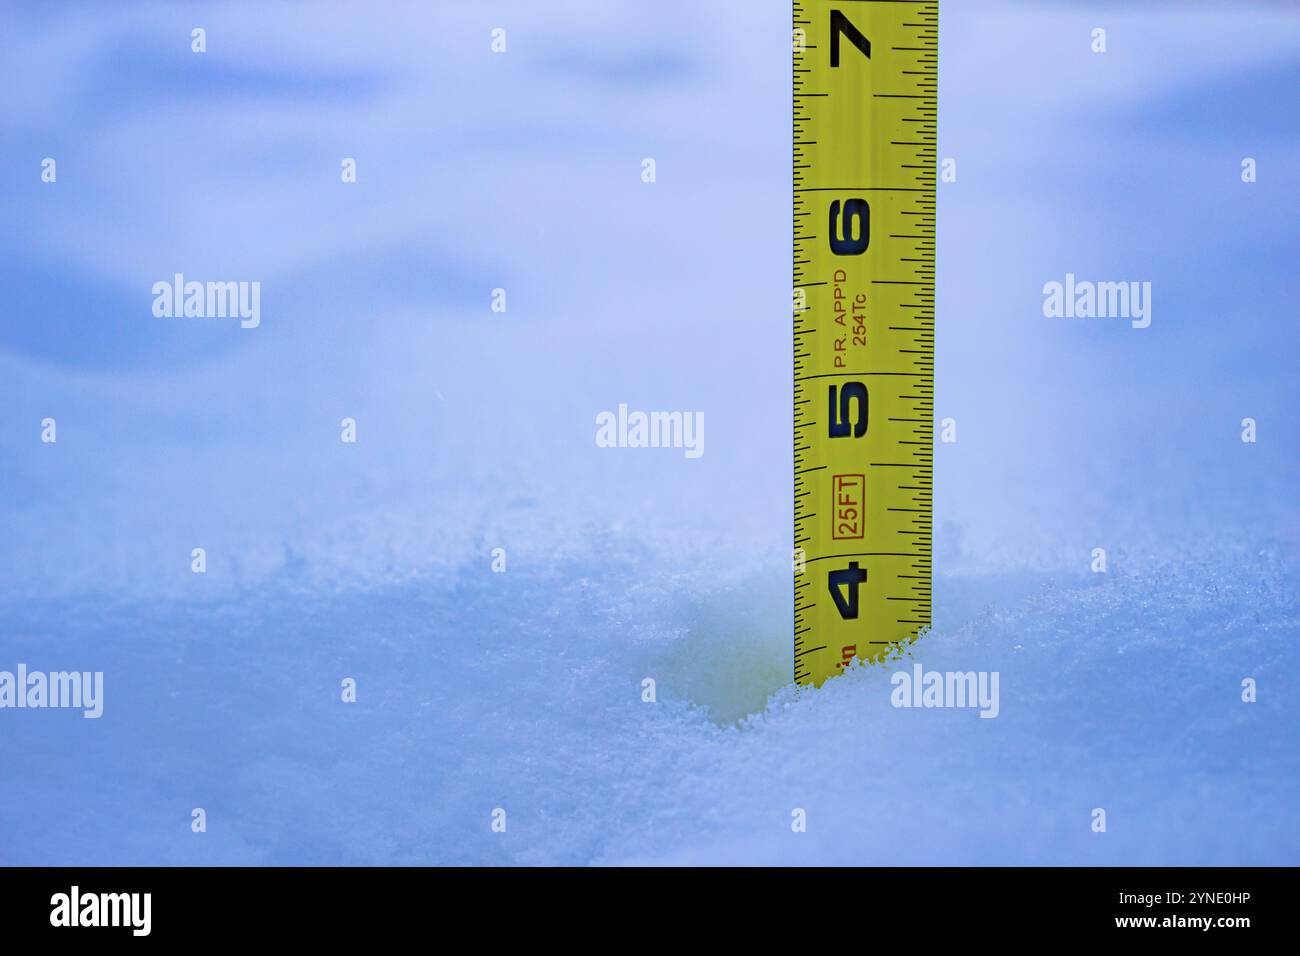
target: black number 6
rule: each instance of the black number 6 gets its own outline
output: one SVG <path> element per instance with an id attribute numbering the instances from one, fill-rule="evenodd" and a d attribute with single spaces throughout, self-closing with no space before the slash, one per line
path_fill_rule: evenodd
<path id="1" fill-rule="evenodd" d="M 843 216 L 841 220 L 841 201 L 835 200 L 831 203 L 829 213 L 829 243 L 833 254 L 842 256 L 862 254 L 868 248 L 870 236 L 870 208 L 866 199 L 852 198 L 843 202 Z M 858 235 L 854 238 L 855 224 Z"/>

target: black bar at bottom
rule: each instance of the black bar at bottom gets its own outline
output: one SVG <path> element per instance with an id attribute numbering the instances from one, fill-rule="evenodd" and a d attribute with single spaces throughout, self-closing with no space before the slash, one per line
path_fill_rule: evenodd
<path id="1" fill-rule="evenodd" d="M 689 932 L 710 926 L 730 939 L 753 938 L 769 945 L 778 934 L 814 943 L 830 930 L 868 942 L 901 933 L 919 943 L 1096 938 L 1185 941 L 1194 936 L 1229 945 L 1261 933 L 1282 933 L 1295 912 L 1286 913 L 1294 870 L 1285 868 L 1179 868 L 691 869 L 13 868 L 0 870 L 0 921 L 6 942 L 40 937 L 42 942 L 156 939 L 170 942 L 319 941 L 327 945 L 401 938 L 440 926 L 473 935 L 521 932 L 583 934 L 585 925 L 623 924 L 632 937 L 603 941 L 619 948 L 636 937 L 668 946 L 676 929 Z"/>

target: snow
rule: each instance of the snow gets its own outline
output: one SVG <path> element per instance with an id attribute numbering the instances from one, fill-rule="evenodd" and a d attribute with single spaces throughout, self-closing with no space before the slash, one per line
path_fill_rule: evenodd
<path id="1" fill-rule="evenodd" d="M 970 710 L 895 709 L 887 676 L 910 661 L 854 669 L 815 692 L 788 687 L 788 615 L 771 612 L 784 583 L 776 573 L 706 594 L 612 550 L 556 565 L 550 572 L 464 573 L 375 589 L 324 594 L 286 582 L 228 601 L 146 608 L 135 604 L 70 615 L 57 604 L 31 606 L 19 620 L 18 656 L 84 662 L 109 674 L 106 717 L 86 722 L 74 713 L 12 712 L 4 750 L 8 776 L 0 808 L 8 863 L 492 864 L 586 863 L 1101 864 L 1294 863 L 1297 784 L 1295 649 L 1300 627 L 1294 593 L 1294 558 L 1266 551 L 1110 574 L 1045 578 L 1030 585 L 986 575 L 940 575 L 937 590 L 947 617 L 912 653 L 928 669 L 999 671 L 1002 712 L 989 721 Z M 190 834 L 187 816 L 194 805 L 207 809 L 208 833 Z M 358 703 L 339 703 L 340 674 L 358 679 Z M 1241 676 L 1258 680 L 1259 702 L 1240 702 Z M 1094 806 L 1108 810 L 1106 834 L 1088 829 Z M 656 678 L 659 702 L 642 703 L 640 681 Z M 490 813 L 507 811 L 507 833 L 490 832 Z M 807 833 L 789 829 L 795 807 L 807 812 Z"/>

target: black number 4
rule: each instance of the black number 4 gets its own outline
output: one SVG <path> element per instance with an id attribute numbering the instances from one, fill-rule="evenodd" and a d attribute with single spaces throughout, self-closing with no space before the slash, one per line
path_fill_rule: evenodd
<path id="1" fill-rule="evenodd" d="M 828 575 L 828 589 L 842 618 L 848 620 L 858 618 L 859 598 L 859 586 L 867 581 L 867 571 L 860 568 L 858 562 L 854 561 L 845 569 L 830 571 Z"/>

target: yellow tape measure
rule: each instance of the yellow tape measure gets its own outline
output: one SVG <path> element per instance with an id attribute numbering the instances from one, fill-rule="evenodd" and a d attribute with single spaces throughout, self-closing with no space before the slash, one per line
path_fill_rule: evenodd
<path id="1" fill-rule="evenodd" d="M 936 0 L 797 0 L 794 4 L 794 241 L 795 681 L 818 685 L 857 658 L 876 659 L 901 643 L 915 640 L 931 620 L 935 214 L 938 6 Z"/>

